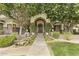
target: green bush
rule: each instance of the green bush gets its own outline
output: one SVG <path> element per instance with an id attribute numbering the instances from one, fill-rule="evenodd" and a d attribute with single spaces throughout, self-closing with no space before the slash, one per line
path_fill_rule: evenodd
<path id="1" fill-rule="evenodd" d="M 60 35 L 60 32 L 53 32 L 52 35 L 55 39 L 58 39 Z"/>
<path id="2" fill-rule="evenodd" d="M 47 36 L 49 35 L 44 35 L 45 41 L 51 41 L 52 39 Z"/>
<path id="3" fill-rule="evenodd" d="M 0 40 L 0 47 L 5 47 L 9 46 L 13 44 L 15 39 L 16 39 L 16 36 L 15 35 L 11 35 L 9 36 L 1 37 Z"/>
<path id="4" fill-rule="evenodd" d="M 30 38 L 29 42 L 30 42 L 31 45 L 34 41 L 36 36 L 34 35 L 33 34 Z"/>
<path id="5" fill-rule="evenodd" d="M 70 36 L 73 34 L 70 32 L 64 32 L 64 37 L 66 40 L 70 40 Z"/>

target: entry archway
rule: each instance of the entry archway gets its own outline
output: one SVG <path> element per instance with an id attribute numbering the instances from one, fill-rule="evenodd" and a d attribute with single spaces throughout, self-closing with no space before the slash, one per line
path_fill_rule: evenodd
<path id="1" fill-rule="evenodd" d="M 38 34 L 39 33 L 43 33 L 44 32 L 43 29 L 43 24 L 38 24 L 37 29 Z"/>
<path id="2" fill-rule="evenodd" d="M 45 21 L 42 19 L 39 18 L 35 21 L 37 33 L 44 33 L 45 31 L 44 32 Z"/>
<path id="3" fill-rule="evenodd" d="M 47 18 L 47 14 L 45 13 L 43 14 L 39 14 L 32 17 L 31 18 L 31 22 L 30 20 L 31 23 L 30 28 L 30 32 L 39 33 L 44 33 L 49 31 L 51 25 L 50 24 L 50 20 L 51 19 Z"/>

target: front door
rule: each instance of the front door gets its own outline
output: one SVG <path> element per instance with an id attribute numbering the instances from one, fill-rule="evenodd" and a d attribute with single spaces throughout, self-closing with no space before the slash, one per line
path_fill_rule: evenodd
<path id="1" fill-rule="evenodd" d="M 55 25 L 54 27 L 54 31 L 58 31 L 58 33 L 61 29 L 61 26 L 59 25 Z"/>
<path id="2" fill-rule="evenodd" d="M 43 33 L 43 25 L 42 24 L 38 24 L 38 33 Z"/>
<path id="3" fill-rule="evenodd" d="M 7 24 L 7 33 L 12 33 L 13 27 L 12 29 L 12 24 Z"/>

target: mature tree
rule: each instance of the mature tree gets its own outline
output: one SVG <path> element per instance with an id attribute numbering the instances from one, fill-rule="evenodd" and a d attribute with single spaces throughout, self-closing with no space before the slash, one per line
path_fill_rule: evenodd
<path id="1" fill-rule="evenodd" d="M 20 34 L 21 35 L 23 27 L 25 24 L 27 27 L 29 19 L 28 14 L 28 12 L 26 8 L 25 4 L 14 4 L 14 8 L 11 12 L 11 16 L 15 19 L 15 21 L 20 27 L 19 35 Z"/>
<path id="2" fill-rule="evenodd" d="M 19 33 L 21 36 L 23 27 L 25 24 L 27 28 L 29 21 L 28 12 L 26 7 L 25 4 L 3 4 L 7 7 L 5 11 L 9 16 L 9 17 L 13 18 L 15 22 L 19 25 L 20 28 Z"/>
<path id="3" fill-rule="evenodd" d="M 69 3 L 57 4 L 58 3 L 51 4 L 47 3 L 49 4 L 46 4 L 42 3 L 44 4 L 40 3 L 39 4 L 35 3 L 37 4 L 32 3 L 30 4 L 0 4 L 0 9 L 1 7 L 0 11 L 2 9 L 3 11 L 4 9 L 6 13 L 7 11 L 7 13 L 10 17 L 15 19 L 16 21 L 20 26 L 20 29 L 22 28 L 21 27 L 23 27 L 24 24 L 29 24 L 28 26 L 28 28 L 30 24 L 29 23 L 28 21 L 27 23 L 28 18 L 30 17 L 31 19 L 31 17 L 41 13 L 46 13 L 48 17 L 49 19 L 50 17 L 51 23 L 52 25 L 52 22 L 57 21 L 55 20 L 59 21 L 65 25 L 65 27 L 66 27 L 70 28 L 73 23 L 77 23 L 75 22 L 78 21 L 79 13 L 79 4 L 67 4 Z M 20 32 L 21 35 L 21 29 Z M 6 7 L 7 5 L 7 9 Z"/>

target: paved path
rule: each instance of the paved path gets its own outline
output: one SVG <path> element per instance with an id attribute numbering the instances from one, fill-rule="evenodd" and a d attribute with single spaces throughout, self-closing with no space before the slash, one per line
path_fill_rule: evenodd
<path id="1" fill-rule="evenodd" d="M 35 41 L 31 47 L 30 46 L 30 50 L 29 50 L 27 55 L 30 56 L 50 56 L 50 55 L 46 42 L 45 42 L 43 34 L 38 34 L 38 36 L 37 36 Z"/>
<path id="2" fill-rule="evenodd" d="M 60 35 L 59 39 L 53 41 L 58 41 L 62 42 L 60 41 L 66 42 L 77 43 L 79 43 L 79 35 L 74 35 L 70 36 L 70 40 L 66 40 L 64 39 L 64 35 Z"/>
<path id="3" fill-rule="evenodd" d="M 79 41 L 79 35 L 73 35 L 69 38 L 74 41 L 75 39 L 75 41 Z M 64 35 L 60 35 L 59 39 L 64 39 Z"/>
<path id="4" fill-rule="evenodd" d="M 73 40 L 79 41 L 79 35 L 72 35 L 71 38 Z"/>
<path id="5" fill-rule="evenodd" d="M 0 35 L 0 37 L 4 37 L 8 35 L 6 35 Z"/>
<path id="6" fill-rule="evenodd" d="M 26 47 L 22 46 L 24 47 L 10 47 L 4 48 L 0 48 L 0 56 L 25 56 L 27 53 L 30 47 L 31 46 L 24 46 Z"/>
<path id="7" fill-rule="evenodd" d="M 32 45 L 32 46 L 18 47 L 10 47 L 4 48 L 0 48 L 0 56 L 8 56 L 6 55 L 11 56 L 18 56 L 16 55 L 25 56 L 50 56 L 50 55 L 46 42 L 45 42 L 43 34 L 38 34 L 40 35 L 37 35 L 36 39 Z"/>

